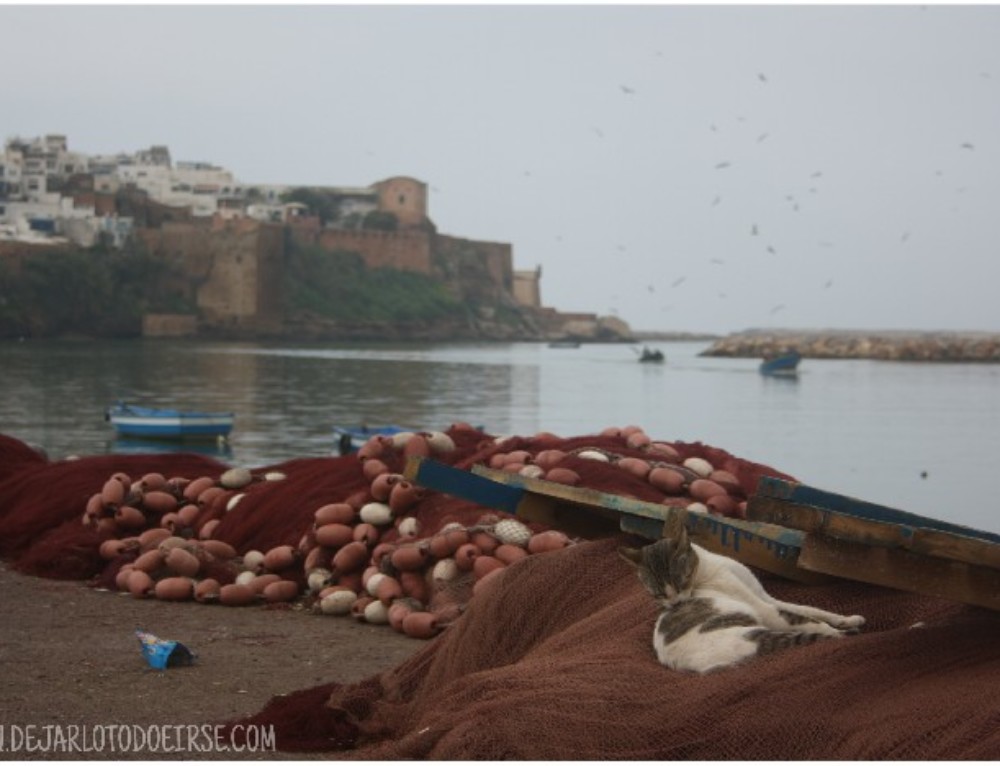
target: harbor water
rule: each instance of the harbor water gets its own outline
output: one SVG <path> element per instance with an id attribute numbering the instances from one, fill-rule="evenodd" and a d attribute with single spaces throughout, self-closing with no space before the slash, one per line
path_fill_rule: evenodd
<path id="1" fill-rule="evenodd" d="M 182 409 L 233 411 L 237 421 L 227 444 L 184 445 L 214 455 L 228 464 L 261 467 L 294 458 L 336 454 L 333 426 L 392 423 L 423 430 L 440 430 L 457 421 L 467 421 L 494 435 L 530 435 L 545 430 L 566 437 L 595 433 L 608 426 L 639 425 L 656 440 L 704 443 L 775 468 L 816 487 L 993 532 L 1000 532 L 1000 514 L 993 485 L 1000 459 L 1000 367 L 993 365 L 804 359 L 796 379 L 765 378 L 758 373 L 756 360 L 701 357 L 708 342 L 663 342 L 652 344 L 666 354 L 665 364 L 638 363 L 638 348 L 620 344 L 584 344 L 577 348 L 553 348 L 543 344 L 320 344 L 234 343 L 146 340 L 107 342 L 29 341 L 0 344 L 0 432 L 43 448 L 52 460 L 78 455 L 177 449 L 176 445 L 116 440 L 103 412 L 117 400 Z"/>

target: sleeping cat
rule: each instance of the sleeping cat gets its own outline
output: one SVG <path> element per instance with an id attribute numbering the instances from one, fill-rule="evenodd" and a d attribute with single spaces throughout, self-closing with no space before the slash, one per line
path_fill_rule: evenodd
<path id="1" fill-rule="evenodd" d="M 673 524 L 672 535 L 640 549 L 619 548 L 623 558 L 636 568 L 640 581 L 664 608 L 654 628 L 653 645 L 659 661 L 670 668 L 704 673 L 739 663 L 754 656 L 826 638 L 841 638 L 847 633 L 856 633 L 865 620 L 861 615 L 845 616 L 812 607 L 779 601 L 767 594 L 753 573 L 741 563 L 690 543 L 684 524 Z"/>

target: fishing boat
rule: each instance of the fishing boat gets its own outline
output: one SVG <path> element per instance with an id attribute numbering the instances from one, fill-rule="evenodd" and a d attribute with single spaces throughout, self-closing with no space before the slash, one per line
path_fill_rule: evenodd
<path id="1" fill-rule="evenodd" d="M 209 412 L 154 408 L 128 404 L 124 402 L 119 402 L 105 412 L 105 419 L 111 423 L 118 436 L 148 439 L 213 439 L 226 438 L 231 431 L 234 421 L 234 414 L 227 412 Z"/>
<path id="2" fill-rule="evenodd" d="M 759 370 L 761 374 L 769 376 L 788 377 L 796 376 L 798 365 L 801 359 L 801 355 L 796 351 L 792 350 L 771 356 L 765 358 L 760 364 Z"/>
<path id="3" fill-rule="evenodd" d="M 661 350 L 648 347 L 644 347 L 638 358 L 638 361 L 644 363 L 661 363 L 665 361 L 665 355 Z"/>
<path id="4" fill-rule="evenodd" d="M 368 441 L 371 437 L 376 435 L 389 436 L 406 431 L 412 430 L 400 426 L 392 425 L 375 426 L 361 425 L 352 427 L 342 426 L 334 426 L 333 430 L 336 440 L 339 454 L 343 455 L 355 452 Z"/>

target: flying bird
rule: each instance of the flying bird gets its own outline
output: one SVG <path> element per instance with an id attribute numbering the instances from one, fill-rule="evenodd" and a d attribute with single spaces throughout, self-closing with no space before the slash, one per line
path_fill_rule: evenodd
<path id="1" fill-rule="evenodd" d="M 716 196 L 712 202 L 713 203 L 711 203 L 713 207 L 718 205 L 721 201 L 721 197 L 720 196 Z"/>
<path id="2" fill-rule="evenodd" d="M 716 264 L 719 265 L 724 265 L 724 260 L 717 258 L 712 258 L 711 260 L 710 258 L 710 263 Z"/>
<path id="3" fill-rule="evenodd" d="M 782 310 L 786 308 L 784 304 L 779 304 L 775 306 L 769 311 L 770 315 L 773 315 Z"/>
<path id="4" fill-rule="evenodd" d="M 675 288 L 681 284 L 686 280 L 686 276 L 682 276 L 674 280 L 674 281 L 671 286 Z"/>
<path id="5" fill-rule="evenodd" d="M 763 141 L 767 138 L 769 134 L 765 132 L 765 133 L 760 134 L 757 138 L 757 143 L 761 143 Z"/>
<path id="6" fill-rule="evenodd" d="M 903 243 L 907 242 L 911 234 L 907 231 L 902 234 L 900 241 Z"/>
<path id="7" fill-rule="evenodd" d="M 824 288 L 828 289 L 833 285 L 833 281 L 834 280 L 830 279 L 825 283 Z"/>
<path id="8" fill-rule="evenodd" d="M 751 235 L 754 236 L 758 235 L 758 227 L 756 224 L 752 224 L 751 231 Z"/>
<path id="9" fill-rule="evenodd" d="M 767 82 L 767 77 L 762 73 L 758 73 L 758 79 L 762 82 Z"/>
<path id="10" fill-rule="evenodd" d="M 728 161 L 725 161 L 718 163 L 715 165 L 715 169 L 722 169 L 730 167 L 731 163 Z"/>
<path id="11" fill-rule="evenodd" d="M 768 245 L 766 249 L 767 249 L 767 252 L 772 254 L 776 254 L 776 250 L 770 245 Z"/>
<path id="12" fill-rule="evenodd" d="M 974 145 L 969 142 L 965 142 L 961 144 L 961 148 L 970 150 L 974 150 Z"/>
<path id="13" fill-rule="evenodd" d="M 628 94 L 633 94 L 635 93 L 634 89 L 624 85 L 620 85 L 620 87 L 623 93 Z"/>

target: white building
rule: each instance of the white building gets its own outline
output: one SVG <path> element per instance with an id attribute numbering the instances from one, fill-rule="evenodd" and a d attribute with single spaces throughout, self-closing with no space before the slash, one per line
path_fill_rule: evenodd
<path id="1" fill-rule="evenodd" d="M 220 216 L 230 218 L 245 216 L 266 221 L 285 221 L 304 212 L 300 206 L 283 204 L 282 195 L 293 187 L 285 185 L 247 185 L 234 178 L 231 172 L 206 162 L 173 162 L 167 146 L 157 145 L 131 154 L 89 155 L 68 151 L 66 135 L 53 134 L 30 139 L 10 138 L 0 156 L 0 224 L 6 233 L 30 231 L 33 237 L 64 232 L 83 246 L 91 245 L 101 232 L 112 233 L 114 241 L 119 242 L 131 228 L 131 220 L 112 223 L 96 218 L 94 209 L 75 207 L 71 198 L 64 198 L 57 192 L 75 174 L 89 174 L 93 179 L 93 191 L 99 194 L 113 194 L 130 186 L 145 192 L 152 200 L 165 205 L 190 209 L 192 215 L 202 217 Z M 337 187 L 324 189 L 338 199 L 341 225 L 358 226 L 365 215 L 378 208 L 378 190 L 374 187 Z"/>

